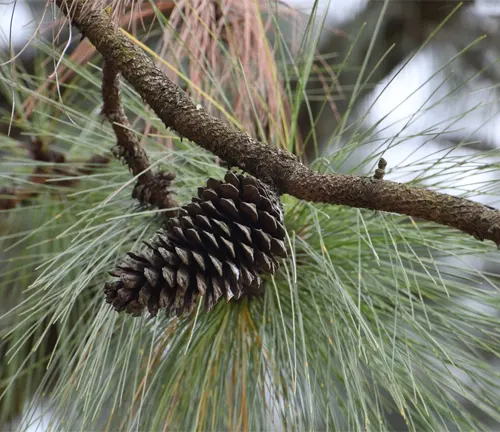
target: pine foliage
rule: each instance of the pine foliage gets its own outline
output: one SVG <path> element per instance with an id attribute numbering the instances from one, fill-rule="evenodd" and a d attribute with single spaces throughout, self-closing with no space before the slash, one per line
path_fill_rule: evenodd
<path id="1" fill-rule="evenodd" d="M 192 313 L 172 316 L 154 307 L 155 318 L 134 309 L 138 317 L 117 313 L 105 301 L 103 286 L 113 282 L 107 271 L 118 266 L 126 253 L 140 254 L 144 244 L 165 224 L 165 211 L 141 208 L 131 196 L 136 181 L 117 160 L 82 173 L 81 168 L 93 155 L 106 155 L 116 141 L 111 128 L 101 117 L 101 60 L 95 53 L 86 65 L 63 53 L 65 44 L 57 47 L 35 40 L 39 54 L 34 72 L 27 72 L 16 62 L 0 67 L 0 84 L 14 109 L 3 111 L 3 122 L 22 132 L 17 139 L 0 136 L 0 185 L 29 188 L 33 195 L 11 208 L 0 211 L 0 295 L 3 299 L 0 311 L 0 424 L 20 414 L 19 431 L 38 420 L 41 406 L 50 414 L 52 430 L 196 430 L 304 430 L 389 430 L 403 423 L 408 430 L 488 430 L 485 418 L 499 422 L 500 372 L 492 363 L 500 357 L 498 314 L 500 304 L 498 271 L 500 254 L 491 246 L 449 229 L 396 215 L 305 202 L 282 196 L 284 231 L 272 231 L 289 252 L 278 268 L 272 260 L 269 274 L 261 276 L 264 295 L 242 296 L 239 301 L 214 301 L 205 313 L 202 296 L 192 300 Z M 297 150 L 296 120 L 306 80 L 329 77 L 328 71 L 310 72 L 318 40 L 312 20 L 304 26 L 307 48 L 293 52 L 278 26 L 277 12 L 269 9 L 262 30 L 273 34 L 274 42 L 265 41 L 282 92 L 265 125 L 259 124 L 264 99 L 248 79 L 226 42 L 218 41 L 221 59 L 248 90 L 245 113 L 256 121 L 256 129 L 272 144 Z M 135 92 L 124 84 L 122 95 L 132 125 L 155 166 L 176 173 L 174 187 L 178 202 L 186 205 L 209 178 L 223 179 L 226 169 L 211 155 L 163 128 Z M 440 164 L 465 176 L 500 168 L 491 153 L 467 157 L 449 153 L 415 165 L 389 166 L 390 170 L 417 172 L 414 182 L 454 191 L 450 179 L 435 174 Z M 359 129 L 359 122 L 346 117 L 344 135 L 348 139 L 340 150 L 314 163 L 319 170 L 332 171 L 369 140 L 371 131 Z M 204 74 L 219 94 L 203 100 L 235 126 L 242 120 L 233 115 L 231 97 L 217 81 L 220 77 L 213 68 Z M 45 145 L 66 155 L 66 162 L 34 161 L 18 142 L 26 137 L 40 139 Z M 182 64 L 168 64 L 159 56 L 154 59 L 176 73 L 189 91 L 198 92 Z M 155 40 L 169 23 L 161 10 L 155 10 L 159 32 L 154 29 L 134 40 Z M 72 79 L 48 82 L 54 64 L 72 74 Z M 477 184 L 475 195 L 498 192 L 498 180 Z M 34 182 L 29 175 L 39 166 L 47 168 L 47 181 Z M 270 200 L 272 218 L 281 218 L 281 209 Z M 379 154 L 369 155 L 362 165 L 373 165 Z M 153 250 L 169 242 L 155 241 Z M 177 219 L 166 230 L 181 226 Z M 200 69 L 209 65 L 200 57 Z"/>

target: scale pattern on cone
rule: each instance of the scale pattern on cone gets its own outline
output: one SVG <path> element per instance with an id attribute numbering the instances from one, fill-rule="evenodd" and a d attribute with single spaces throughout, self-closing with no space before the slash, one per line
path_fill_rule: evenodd
<path id="1" fill-rule="evenodd" d="M 106 301 L 112 305 L 116 311 L 125 311 L 137 317 L 146 307 L 152 316 L 156 316 L 159 310 L 165 309 L 169 315 L 180 315 L 184 312 L 193 310 L 198 296 L 204 296 L 205 311 L 210 311 L 223 296 L 226 300 L 260 292 L 262 281 L 259 274 L 275 272 L 278 266 L 277 257 L 286 257 L 285 237 L 280 199 L 268 186 L 251 176 L 246 176 L 228 171 L 224 181 L 209 179 L 206 186 L 198 189 L 198 196 L 182 208 L 179 216 L 170 219 L 165 230 L 159 232 L 148 245 L 147 249 L 140 254 L 128 253 L 126 259 L 110 274 L 120 279 L 105 284 Z"/>

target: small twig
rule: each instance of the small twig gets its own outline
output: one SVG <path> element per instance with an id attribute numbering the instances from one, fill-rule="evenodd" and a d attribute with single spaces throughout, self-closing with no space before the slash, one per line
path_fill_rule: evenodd
<path id="1" fill-rule="evenodd" d="M 240 168 L 263 181 L 276 186 L 278 190 L 304 200 L 398 213 L 452 227 L 481 239 L 493 240 L 500 248 L 500 211 L 491 209 L 479 203 L 415 186 L 388 181 L 351 175 L 318 173 L 303 165 L 293 154 L 262 143 L 235 129 L 196 106 L 186 93 L 155 66 L 154 62 L 121 31 L 105 11 L 89 7 L 88 0 L 54 0 L 64 14 L 68 14 L 79 30 L 83 32 L 105 59 L 114 66 L 150 106 L 166 126 L 224 160 L 229 164 Z"/>
<path id="2" fill-rule="evenodd" d="M 173 199 L 170 187 L 172 181 L 175 177 L 175 173 L 162 171 L 155 173 L 151 172 L 149 159 L 135 134 L 131 129 L 129 122 L 121 102 L 119 73 L 113 63 L 106 60 L 103 67 L 103 80 L 102 85 L 103 105 L 102 112 L 111 123 L 117 139 L 117 146 L 112 150 L 116 157 L 125 161 L 134 176 L 139 176 L 132 195 L 136 199 L 142 204 L 147 204 L 164 209 L 174 209 L 166 214 L 169 216 L 176 215 L 178 203 Z"/>
<path id="3" fill-rule="evenodd" d="M 45 147 L 41 140 L 36 140 L 26 146 L 33 160 L 48 163 L 53 163 L 55 166 L 36 166 L 29 177 L 28 182 L 34 185 L 42 185 L 46 183 L 50 180 L 50 185 L 57 187 L 71 187 L 76 185 L 80 180 L 76 178 L 72 179 L 57 180 L 57 176 L 69 177 L 81 174 L 90 174 L 97 167 L 103 166 L 109 163 L 110 158 L 102 155 L 94 155 L 80 167 L 73 170 L 68 167 L 61 167 L 56 165 L 66 163 L 66 158 L 63 153 Z M 35 186 L 30 187 L 28 186 L 19 187 L 11 186 L 4 186 L 0 188 L 0 210 L 6 210 L 11 209 L 39 195 L 41 191 Z"/>
<path id="4" fill-rule="evenodd" d="M 18 197 L 17 191 L 14 187 L 8 186 L 0 187 L 0 210 L 6 210 L 11 209 L 17 206 L 17 204 L 21 201 Z"/>
<path id="5" fill-rule="evenodd" d="M 385 175 L 385 169 L 387 165 L 386 159 L 382 158 L 379 160 L 378 167 L 374 174 L 374 179 L 380 180 L 384 180 L 383 179 Z"/>

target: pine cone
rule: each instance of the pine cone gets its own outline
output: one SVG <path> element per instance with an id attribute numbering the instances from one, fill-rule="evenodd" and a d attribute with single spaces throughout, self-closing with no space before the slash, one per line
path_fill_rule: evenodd
<path id="1" fill-rule="evenodd" d="M 104 284 L 106 300 L 119 312 L 124 310 L 137 317 L 146 306 L 152 316 L 156 316 L 160 309 L 165 309 L 169 315 L 179 316 L 185 311 L 192 311 L 199 296 L 205 296 L 205 310 L 209 312 L 223 295 L 227 300 L 260 292 L 262 282 L 259 273 L 275 273 L 278 266 L 276 257 L 286 257 L 285 232 L 282 222 L 283 217 L 279 197 L 266 185 L 253 177 L 241 175 L 228 171 L 223 182 L 210 178 L 206 187 L 199 188 L 197 198 L 193 198 L 192 202 L 182 207 L 179 216 L 170 219 L 165 230 L 160 231 L 141 254 L 129 253 L 127 258 L 111 274 L 120 280 Z"/>
<path id="2" fill-rule="evenodd" d="M 149 204 L 162 209 L 171 209 L 164 214 L 168 216 L 172 217 L 177 215 L 177 210 L 172 208 L 179 206 L 173 197 L 173 190 L 169 188 L 173 179 L 175 179 L 175 173 L 161 171 L 154 174 L 145 182 L 142 181 L 137 183 L 133 190 L 132 197 L 136 199 L 143 204 Z"/>

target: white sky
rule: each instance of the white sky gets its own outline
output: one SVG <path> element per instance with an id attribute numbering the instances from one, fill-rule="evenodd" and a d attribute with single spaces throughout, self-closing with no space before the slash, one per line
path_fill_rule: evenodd
<path id="1" fill-rule="evenodd" d="M 318 16 L 323 16 L 326 10 L 328 14 L 328 23 L 340 23 L 346 21 L 363 8 L 367 4 L 368 0 L 318 0 Z M 287 3 L 305 12 L 310 12 L 314 3 L 314 0 L 286 0 Z"/>
<path id="2" fill-rule="evenodd" d="M 24 1 L 6 0 L 0 0 L 0 50 L 4 50 L 9 47 L 9 34 L 11 34 L 11 40 L 14 48 L 20 49 L 29 38 L 33 30 L 33 16 L 30 9 Z"/>

